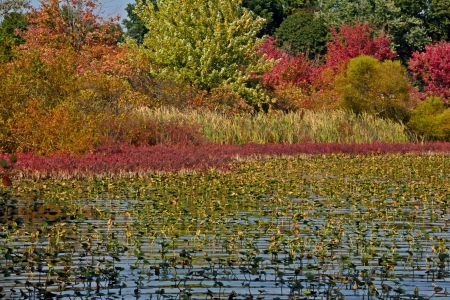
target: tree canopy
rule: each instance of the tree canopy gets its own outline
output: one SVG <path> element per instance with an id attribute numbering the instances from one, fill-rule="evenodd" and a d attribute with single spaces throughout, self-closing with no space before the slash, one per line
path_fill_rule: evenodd
<path id="1" fill-rule="evenodd" d="M 152 71 L 157 76 L 171 76 L 199 87 L 204 90 L 209 90 L 223 86 L 231 86 L 233 90 L 250 103 L 259 104 L 267 101 L 256 79 L 268 66 L 258 55 L 255 49 L 263 41 L 257 36 L 264 24 L 264 19 L 257 17 L 249 10 L 242 7 L 240 0 L 159 0 L 157 8 L 152 4 L 146 4 L 141 2 L 136 6 L 136 11 L 150 32 L 145 37 L 143 43 L 150 61 L 157 66 Z"/>
<path id="2" fill-rule="evenodd" d="M 305 10 L 300 10 L 294 14 L 287 17 L 281 24 L 279 28 L 275 31 L 275 35 L 278 39 L 278 45 L 286 50 L 295 54 L 306 53 L 312 59 L 316 58 L 316 56 L 325 54 L 329 31 L 328 27 L 324 24 L 323 20 L 315 17 L 313 12 Z"/>
<path id="3" fill-rule="evenodd" d="M 5 16 L 12 12 L 16 12 L 23 13 L 23 11 L 29 9 L 30 7 L 30 1 L 28 0 L 0 0 L 0 21 L 2 21 Z"/>
<path id="4" fill-rule="evenodd" d="M 127 32 L 127 35 L 137 41 L 138 44 L 142 44 L 144 37 L 148 30 L 143 22 L 135 11 L 136 3 L 134 4 L 127 4 L 126 11 L 129 19 L 124 19 L 122 23 L 125 27 Z M 156 0 L 143 0 L 142 3 L 147 4 L 147 2 L 156 5 Z"/>
<path id="5" fill-rule="evenodd" d="M 258 36 L 273 35 L 275 31 L 280 25 L 284 18 L 285 17 L 284 12 L 282 0 L 242 0 L 242 6 L 249 9 L 262 18 L 266 20 Z"/>
<path id="6" fill-rule="evenodd" d="M 342 24 L 366 23 L 375 26 L 379 31 L 384 33 L 393 38 L 393 47 L 399 54 L 403 61 L 407 60 L 413 51 L 422 50 L 426 44 L 432 41 L 429 37 L 423 20 L 417 17 L 415 9 L 408 8 L 411 14 L 401 12 L 406 5 L 399 7 L 394 0 L 363 0 L 359 1 L 345 0 L 324 0 L 321 5 L 319 15 L 324 18 L 326 24 L 336 29 Z"/>

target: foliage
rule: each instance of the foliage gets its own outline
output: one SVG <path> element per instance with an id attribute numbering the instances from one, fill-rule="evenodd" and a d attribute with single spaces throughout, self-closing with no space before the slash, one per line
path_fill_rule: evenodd
<path id="1" fill-rule="evenodd" d="M 324 0 L 320 7 L 320 16 L 324 18 L 327 24 L 335 29 L 344 24 L 369 23 L 380 33 L 389 35 L 393 40 L 393 45 L 395 49 L 400 55 L 402 60 L 406 61 L 412 51 L 423 49 L 423 46 L 431 41 L 428 35 L 423 21 L 415 15 L 409 15 L 405 13 L 396 5 L 396 0 L 365 0 L 361 1 L 341 0 Z"/>
<path id="2" fill-rule="evenodd" d="M 429 24 L 430 18 L 429 14 L 430 10 L 430 5 L 429 1 L 417 0 L 394 0 L 395 4 L 400 10 L 400 18 L 395 27 L 389 32 L 393 35 L 395 46 L 403 63 L 406 64 L 411 55 L 415 51 L 421 51 L 424 49 L 424 45 L 429 44 L 433 39 L 430 31 Z"/>
<path id="3" fill-rule="evenodd" d="M 429 10 L 426 10 L 428 13 L 427 23 L 428 31 L 432 41 L 450 41 L 450 0 L 432 0 L 425 3 L 429 3 Z"/>
<path id="4" fill-rule="evenodd" d="M 16 34 L 17 29 L 21 31 L 25 30 L 28 24 L 25 18 L 22 14 L 15 12 L 11 12 L 4 17 L 0 24 L 0 63 L 4 63 L 13 59 L 13 49 L 24 42 L 23 38 Z"/>
<path id="5" fill-rule="evenodd" d="M 325 25 L 322 19 L 315 17 L 314 13 L 306 10 L 299 10 L 298 12 L 285 18 L 284 20 L 274 34 L 278 39 L 278 45 L 289 52 L 297 55 L 304 52 L 310 59 L 318 58 L 326 52 L 326 44 L 328 39 L 329 29 Z"/>
<path id="6" fill-rule="evenodd" d="M 69 0 L 61 4 L 61 0 L 42 0 L 39 8 L 31 10 L 28 20 L 30 24 L 27 31 L 24 33 L 24 37 L 27 42 L 27 47 L 33 47 L 36 49 L 66 49 L 70 47 L 76 51 L 96 52 L 98 47 L 111 46 L 116 45 L 120 32 L 115 22 L 118 18 L 112 18 L 106 21 L 94 12 L 98 5 L 98 0 Z M 46 54 L 43 50 L 42 54 Z"/>
<path id="7" fill-rule="evenodd" d="M 372 56 L 380 60 L 392 59 L 396 54 L 389 47 L 391 40 L 383 35 L 376 36 L 373 28 L 367 24 L 360 24 L 350 25 L 342 24 L 340 27 L 339 32 L 332 28 L 331 31 L 332 36 L 331 41 L 327 43 L 327 53 L 325 57 L 326 62 L 324 67 L 329 68 L 336 67 L 352 58 L 362 55 L 367 55 Z"/>
<path id="8" fill-rule="evenodd" d="M 257 48 L 267 61 L 276 61 L 273 69 L 269 72 L 264 73 L 262 77 L 263 83 L 266 87 L 273 88 L 280 86 L 294 85 L 295 86 L 308 87 L 310 82 L 311 69 L 311 65 L 306 56 L 302 53 L 296 55 L 290 54 L 286 51 L 276 47 L 277 40 L 269 36 L 264 42 L 264 43 Z"/>
<path id="9" fill-rule="evenodd" d="M 11 171 L 12 165 L 16 163 L 17 161 L 17 156 L 15 155 L 11 155 L 9 158 L 9 162 L 3 158 L 0 159 L 0 167 L 2 168 L 3 172 L 1 173 L 2 181 L 3 186 L 7 187 L 12 185 L 12 182 L 10 178 L 9 174 Z"/>
<path id="10" fill-rule="evenodd" d="M 250 113 L 254 111 L 254 108 L 246 103 L 245 99 L 242 98 L 228 86 L 222 86 L 224 87 L 213 88 L 210 92 L 202 91 L 198 93 L 188 101 L 188 107 L 196 109 L 205 109 L 213 111 L 221 112 L 225 114 L 233 115 L 235 114 Z"/>
<path id="11" fill-rule="evenodd" d="M 57 152 L 68 152 L 79 155 L 91 151 L 105 139 L 111 131 L 104 125 L 123 120 L 135 106 L 144 104 L 149 99 L 133 89 L 129 81 L 138 71 L 126 54 L 127 48 L 117 46 L 118 33 L 111 20 L 105 21 L 92 13 L 96 7 L 96 1 L 69 1 L 60 6 L 60 1 L 45 0 L 39 9 L 33 10 L 26 16 L 31 26 L 23 33 L 24 44 L 13 51 L 16 59 L 4 65 L 0 71 L 3 79 L 0 83 L 0 126 L 7 129 L 7 133 L 1 133 L 0 149 L 7 152 L 20 151 L 34 151 L 41 154 L 47 154 Z"/>
<path id="12" fill-rule="evenodd" d="M 336 108 L 339 96 L 335 88 L 335 79 L 344 73 L 350 60 L 361 55 L 366 55 L 374 57 L 380 60 L 390 59 L 394 57 L 395 53 L 389 48 L 390 40 L 383 35 L 376 35 L 372 27 L 366 24 L 361 24 L 349 25 L 343 24 L 340 28 L 339 32 L 332 28 L 331 30 L 332 38 L 327 44 L 327 51 L 324 64 L 314 69 L 311 77 L 311 81 L 316 90 L 312 97 L 319 99 L 316 103 L 322 103 L 325 107 Z"/>
<path id="13" fill-rule="evenodd" d="M 312 100 L 315 99 L 309 95 L 309 91 L 301 88 L 302 87 L 291 85 L 285 85 L 281 86 L 277 86 L 273 92 L 273 96 L 276 100 L 272 107 L 275 111 L 292 112 L 297 112 L 303 109 L 326 109 L 322 103 L 318 103 Z"/>
<path id="14" fill-rule="evenodd" d="M 126 29 L 126 35 L 130 37 L 136 41 L 140 45 L 143 43 L 144 37 L 149 31 L 146 27 L 144 23 L 139 17 L 135 10 L 137 2 L 134 4 L 127 4 L 126 11 L 129 19 L 124 19 L 122 22 Z M 156 6 L 156 0 L 150 0 L 149 2 Z M 147 4 L 147 0 L 141 1 L 145 4 Z"/>
<path id="15" fill-rule="evenodd" d="M 409 92 L 410 88 L 405 68 L 400 63 L 387 60 L 383 62 L 371 57 L 363 55 L 356 58 L 351 59 L 345 73 L 337 81 L 337 88 L 341 91 L 342 95 L 343 107 L 351 109 L 357 113 L 366 112 L 384 117 L 391 118 L 398 121 L 404 121 L 408 115 L 408 106 L 410 98 Z"/>
<path id="16" fill-rule="evenodd" d="M 314 69 L 305 54 L 301 53 L 297 55 L 290 54 L 284 50 L 280 49 L 276 47 L 277 40 L 269 36 L 265 41 L 258 49 L 267 61 L 275 61 L 275 65 L 271 71 L 263 74 L 262 78 L 263 85 L 276 100 L 272 105 L 272 109 L 279 109 L 285 111 L 295 111 L 304 108 L 308 109 L 317 107 L 324 108 L 322 103 L 315 102 L 309 94 L 311 87 L 311 79 Z"/>
<path id="17" fill-rule="evenodd" d="M 70 106 L 66 103 L 59 104 L 54 107 L 47 109 L 40 107 L 34 102 L 15 114 L 15 122 L 10 123 L 8 129 L 12 134 L 15 145 L 14 150 L 20 152 L 32 152 L 43 155 L 54 153 L 63 152 L 79 155 L 92 151 L 99 142 L 102 136 L 102 125 L 106 121 L 104 116 L 88 114 L 83 113 L 75 107 Z"/>
<path id="18" fill-rule="evenodd" d="M 15 12 L 20 13 L 30 8 L 30 0 L 0 0 L 0 21 L 1 21 L 8 15 L 13 12 Z"/>
<path id="19" fill-rule="evenodd" d="M 259 36 L 262 37 L 266 35 L 272 35 L 275 31 L 280 25 L 284 18 L 284 11 L 282 3 L 282 0 L 242 0 L 242 6 L 252 11 L 257 15 L 265 20 L 263 27 L 259 33 Z"/>
<path id="20" fill-rule="evenodd" d="M 269 66 L 262 61 L 254 50 L 262 41 L 256 37 L 265 22 L 262 18 L 255 18 L 251 12 L 241 7 L 241 0 L 212 1 L 202 0 L 189 1 L 185 0 L 164 0 L 158 2 L 157 10 L 152 4 L 141 3 L 135 8 L 138 14 L 150 31 L 143 40 L 150 62 L 155 66 L 153 70 L 154 74 L 161 78 L 179 79 L 207 91 L 222 86 L 229 86 L 250 104 L 259 105 L 269 100 L 258 84 L 258 75 Z"/>
<path id="21" fill-rule="evenodd" d="M 432 95 L 441 97 L 446 102 L 450 97 L 450 56 L 448 55 L 450 52 L 450 42 L 441 42 L 436 44 L 426 46 L 425 51 L 420 53 L 418 52 L 413 53 L 413 54 L 408 67 L 415 79 L 419 81 L 423 89 L 423 96 Z"/>
<path id="22" fill-rule="evenodd" d="M 416 109 L 412 112 L 410 121 L 408 122 L 408 126 L 417 134 L 429 140 L 435 140 L 446 141 L 450 140 L 450 109 L 445 107 L 443 101 L 438 97 L 428 97 L 424 102 L 420 103 Z"/>
<path id="23" fill-rule="evenodd" d="M 303 9 L 309 9 L 313 8 L 314 10 L 320 1 L 314 0 L 281 0 L 284 9 L 285 15 L 289 16 L 290 15 L 294 14 L 300 10 Z"/>

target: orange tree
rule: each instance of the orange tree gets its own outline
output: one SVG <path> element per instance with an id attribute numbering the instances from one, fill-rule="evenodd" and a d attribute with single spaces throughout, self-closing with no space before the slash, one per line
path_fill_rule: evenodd
<path id="1" fill-rule="evenodd" d="M 2 137 L 1 151 L 34 151 L 44 154 L 54 152 L 84 153 L 92 149 L 105 138 L 112 129 L 107 127 L 114 120 L 126 120 L 126 116 L 140 97 L 132 91 L 128 79 L 133 75 L 124 48 L 117 45 L 122 32 L 116 22 L 119 18 L 104 19 L 95 13 L 99 3 L 95 0 L 41 0 L 39 8 L 33 9 L 27 14 L 28 28 L 21 33 L 25 43 L 14 50 L 16 59 L 3 65 L 0 74 L 4 79 L 0 84 L 0 123 L 6 130 Z"/>

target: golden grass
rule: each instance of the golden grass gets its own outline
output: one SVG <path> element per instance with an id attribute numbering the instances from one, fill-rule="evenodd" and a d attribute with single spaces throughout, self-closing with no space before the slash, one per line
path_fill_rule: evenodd
<path id="1" fill-rule="evenodd" d="M 305 142 L 371 143 L 376 142 L 408 142 L 409 140 L 402 125 L 392 121 L 378 118 L 372 115 L 366 114 L 357 115 L 351 112 L 340 110 L 306 111 L 302 112 L 265 114 L 261 113 L 253 115 L 245 114 L 228 116 L 222 113 L 205 110 L 180 110 L 169 106 L 155 109 L 141 109 L 136 113 L 141 117 L 148 118 L 158 121 L 177 121 L 181 123 L 199 125 L 203 136 L 209 141 L 220 144 L 236 144 L 257 143 L 261 144 L 272 143 L 286 143 L 291 144 Z"/>

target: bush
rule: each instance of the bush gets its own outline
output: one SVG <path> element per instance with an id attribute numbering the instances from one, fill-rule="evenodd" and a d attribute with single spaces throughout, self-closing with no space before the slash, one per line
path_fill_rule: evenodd
<path id="1" fill-rule="evenodd" d="M 450 42 L 445 41 L 432 45 L 427 45 L 425 48 L 425 52 L 415 52 L 410 60 L 408 68 L 410 69 L 413 76 L 423 88 L 423 96 L 438 96 L 447 101 L 450 99 L 450 58 L 449 54 L 450 50 Z"/>
<path id="2" fill-rule="evenodd" d="M 408 125 L 415 133 L 424 138 L 429 140 L 450 141 L 450 109 L 446 108 L 442 100 L 438 97 L 429 97 L 423 102 L 412 112 L 410 122 L 409 120 Z"/>
<path id="3" fill-rule="evenodd" d="M 400 62 L 395 62 L 388 60 L 381 62 L 375 58 L 363 55 L 358 57 L 351 59 L 345 73 L 337 79 L 337 89 L 341 92 L 342 107 L 358 113 L 366 112 L 380 116 L 390 118 L 402 122 L 408 119 L 410 100 L 410 87 L 405 68 L 401 66 Z"/>
<path id="4" fill-rule="evenodd" d="M 203 91 L 196 94 L 189 102 L 189 106 L 192 108 L 205 108 L 212 111 L 217 111 L 226 114 L 230 115 L 244 113 L 250 113 L 254 111 L 253 107 L 246 103 L 246 101 L 235 92 L 234 92 L 230 86 L 226 86 L 213 89 L 209 92 Z"/>
<path id="5" fill-rule="evenodd" d="M 14 121 L 7 123 L 8 135 L 4 136 L 4 140 L 11 149 L 18 152 L 34 152 L 42 155 L 54 153 L 69 153 L 80 155 L 93 150 L 101 139 L 103 132 L 101 125 L 105 123 L 104 116 L 97 114 L 87 115 L 79 110 L 73 105 L 66 103 L 60 104 L 50 109 L 41 106 L 35 101 L 14 114 Z"/>

